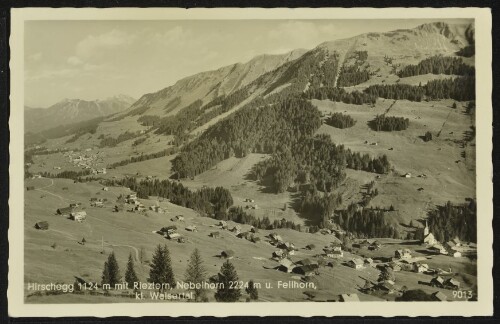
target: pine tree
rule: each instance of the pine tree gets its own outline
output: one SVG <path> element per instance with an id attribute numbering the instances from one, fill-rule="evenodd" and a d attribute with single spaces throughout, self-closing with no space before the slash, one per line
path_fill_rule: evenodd
<path id="1" fill-rule="evenodd" d="M 191 255 L 186 271 L 185 277 L 185 281 L 189 283 L 195 283 L 193 284 L 203 283 L 206 279 L 206 270 L 203 264 L 199 250 L 196 247 Z M 195 297 L 195 301 L 202 301 L 206 299 L 206 292 L 203 288 L 197 289 L 193 289 Z"/>
<path id="2" fill-rule="evenodd" d="M 127 267 L 125 275 L 125 281 L 128 283 L 129 287 L 133 287 L 134 286 L 134 282 L 138 282 L 139 280 L 136 273 L 134 268 L 134 264 L 132 256 L 132 253 L 130 253 L 129 256 Z"/>
<path id="3" fill-rule="evenodd" d="M 166 245 L 162 247 L 159 243 L 153 255 L 151 264 L 149 281 L 158 284 L 168 284 L 168 288 L 175 288 L 176 283 L 174 278 L 169 251 Z M 161 291 L 165 290 L 162 287 L 160 290 Z"/>
<path id="4" fill-rule="evenodd" d="M 215 295 L 215 299 L 219 302 L 234 302 L 238 301 L 239 297 L 241 296 L 241 292 L 239 288 L 231 285 L 239 280 L 238 276 L 234 267 L 228 259 L 221 267 L 221 271 L 218 276 L 219 287 Z"/>
<path id="5" fill-rule="evenodd" d="M 253 280 L 250 280 L 246 289 L 247 294 L 249 294 L 251 300 L 257 300 L 258 298 L 258 292 L 257 288 L 256 288 Z"/>
<path id="6" fill-rule="evenodd" d="M 108 260 L 105 262 L 102 277 L 102 284 L 109 284 L 113 289 L 115 285 L 115 284 L 119 283 L 120 279 L 119 268 L 114 252 L 110 252 L 112 253 L 108 256 Z"/>

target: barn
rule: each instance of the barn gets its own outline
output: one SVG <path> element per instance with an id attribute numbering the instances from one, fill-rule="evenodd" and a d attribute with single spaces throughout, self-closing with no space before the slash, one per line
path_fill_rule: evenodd
<path id="1" fill-rule="evenodd" d="M 35 224 L 35 228 L 41 230 L 48 230 L 49 226 L 49 223 L 46 221 L 40 221 Z"/>

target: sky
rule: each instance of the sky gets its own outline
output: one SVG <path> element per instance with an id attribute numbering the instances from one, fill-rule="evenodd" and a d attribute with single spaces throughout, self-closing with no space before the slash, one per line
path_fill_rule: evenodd
<path id="1" fill-rule="evenodd" d="M 131 96 L 137 99 L 144 94 L 157 91 L 173 84 L 180 79 L 200 72 L 212 70 L 239 62 L 243 63 L 260 54 L 282 54 L 298 48 L 311 49 L 323 42 L 350 37 L 369 32 L 383 32 L 398 29 L 413 28 L 421 24 L 438 20 L 409 19 L 401 20 L 374 20 L 189 20 L 167 21 L 30 21 L 25 23 L 24 55 L 25 71 L 25 105 L 36 108 L 48 107 L 66 98 L 90 100 L 101 99 L 120 94 Z"/>

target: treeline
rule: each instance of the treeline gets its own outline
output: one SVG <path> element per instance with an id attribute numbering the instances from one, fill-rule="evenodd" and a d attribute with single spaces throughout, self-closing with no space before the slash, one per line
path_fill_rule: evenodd
<path id="1" fill-rule="evenodd" d="M 55 174 L 47 172 L 42 172 L 39 174 L 43 177 L 48 178 L 62 178 L 75 180 L 82 177 L 92 174 L 92 170 L 86 169 L 88 170 L 78 171 L 64 171 Z"/>
<path id="2" fill-rule="evenodd" d="M 117 138 L 109 137 L 103 137 L 100 142 L 99 147 L 103 148 L 104 147 L 114 147 L 120 143 L 134 138 L 140 135 L 140 132 L 132 132 L 126 131 L 125 133 L 119 134 Z"/>
<path id="3" fill-rule="evenodd" d="M 373 85 L 364 90 L 365 93 L 376 97 L 399 100 L 421 101 L 425 99 L 433 100 L 442 99 L 454 99 L 460 101 L 466 101 L 475 100 L 475 77 L 464 76 L 462 77 L 438 80 L 432 80 L 423 86 L 415 86 L 403 84 L 381 85 Z"/>
<path id="4" fill-rule="evenodd" d="M 353 153 L 342 145 L 335 145 L 331 140 L 330 136 L 324 134 L 302 140 L 290 148 L 284 145 L 268 159 L 258 163 L 251 169 L 254 179 L 268 185 L 276 193 L 284 192 L 291 186 L 295 187 L 309 183 L 315 188 L 324 192 L 330 192 L 339 186 L 346 178 L 344 167 L 383 174 L 388 172 L 391 166 L 385 155 L 373 159 L 367 154 Z"/>
<path id="5" fill-rule="evenodd" d="M 356 203 L 351 204 L 344 210 L 337 211 L 333 221 L 342 228 L 358 237 L 375 238 L 377 237 L 400 238 L 400 234 L 398 231 L 387 219 L 385 210 L 372 208 L 359 208 Z"/>
<path id="6" fill-rule="evenodd" d="M 369 126 L 376 131 L 399 131 L 407 129 L 409 125 L 409 119 L 403 117 L 387 116 L 383 114 L 381 115 L 377 115 L 373 120 L 369 122 Z"/>
<path id="7" fill-rule="evenodd" d="M 466 203 L 455 205 L 448 201 L 444 206 L 437 206 L 435 210 L 430 211 L 427 219 L 430 231 L 434 234 L 437 240 L 441 242 L 445 242 L 457 237 L 461 240 L 467 242 L 477 242 L 477 207 L 476 200 L 468 198 Z"/>
<path id="8" fill-rule="evenodd" d="M 334 113 L 325 120 L 326 124 L 331 126 L 334 127 L 342 129 L 348 128 L 353 126 L 357 123 L 356 122 L 351 116 L 345 114 L 339 113 Z"/>
<path id="9" fill-rule="evenodd" d="M 115 168 L 120 166 L 124 166 L 130 164 L 158 158 L 159 158 L 177 153 L 177 148 L 173 147 L 158 152 L 147 154 L 142 154 L 138 156 L 134 156 L 130 158 L 117 162 L 108 165 L 108 168 Z"/>
<path id="10" fill-rule="evenodd" d="M 300 99 L 290 99 L 261 107 L 246 106 L 236 112 L 229 117 L 208 128 L 200 137 L 183 147 L 182 151 L 172 162 L 172 171 L 181 178 L 192 177 L 207 170 L 219 162 L 232 156 L 243 157 L 251 152 L 266 153 L 276 153 L 277 148 L 284 145 L 290 147 L 302 139 L 313 134 L 321 124 L 320 113 L 310 102 Z"/>
<path id="11" fill-rule="evenodd" d="M 136 192 L 139 198 L 147 199 L 151 196 L 156 196 L 166 198 L 172 203 L 184 207 L 193 209 L 206 216 L 213 217 L 218 213 L 227 213 L 227 209 L 233 204 L 233 199 L 229 191 L 223 187 L 209 188 L 204 188 L 194 191 L 184 187 L 181 183 L 167 180 L 161 180 L 157 179 L 151 180 L 142 180 L 139 182 L 134 178 L 130 177 L 117 180 L 115 179 L 105 180 L 104 183 L 109 186 L 122 186 L 127 187 Z"/>
<path id="12" fill-rule="evenodd" d="M 332 101 L 358 105 L 369 104 L 375 104 L 377 99 L 376 95 L 370 93 L 357 91 L 347 92 L 343 88 L 333 87 L 321 87 L 319 88 L 310 88 L 303 93 L 303 97 L 307 99 L 316 99 L 323 100 L 328 99 Z"/>
<path id="13" fill-rule="evenodd" d="M 285 219 L 271 221 L 266 215 L 261 219 L 245 212 L 241 206 L 234 206 L 229 209 L 228 214 L 220 213 L 216 214 L 215 217 L 216 219 L 225 221 L 230 220 L 242 224 L 247 224 L 259 229 L 271 230 L 275 229 L 284 228 L 300 231 L 302 230 L 301 225 Z"/>
<path id="14" fill-rule="evenodd" d="M 311 224 L 320 228 L 324 228 L 329 226 L 329 220 L 338 206 L 342 205 L 342 195 L 333 193 L 327 194 L 322 194 L 315 189 L 312 190 L 307 190 L 302 193 L 301 197 L 299 210 L 311 223 Z"/>
<path id="15" fill-rule="evenodd" d="M 408 65 L 401 69 L 397 74 L 400 77 L 407 77 L 425 74 L 443 74 L 450 75 L 473 76 L 475 75 L 475 70 L 473 66 L 468 65 L 463 62 L 462 58 L 452 57 L 446 57 L 438 55 L 439 56 L 433 56 L 423 60 L 416 65 Z"/>

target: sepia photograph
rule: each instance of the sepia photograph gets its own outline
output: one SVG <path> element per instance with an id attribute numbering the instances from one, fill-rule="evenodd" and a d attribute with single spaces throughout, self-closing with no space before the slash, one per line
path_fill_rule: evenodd
<path id="1" fill-rule="evenodd" d="M 435 10 L 400 9 L 407 16 L 391 11 L 374 11 L 372 15 L 349 9 L 307 10 L 292 13 L 266 9 L 200 10 L 163 9 L 147 18 L 141 9 L 120 9 L 115 16 L 85 9 L 18 9 L 13 12 L 12 62 L 11 153 L 10 243 L 11 249 L 9 299 L 27 313 L 42 305 L 93 312 L 109 304 L 148 315 L 147 311 L 188 314 L 195 306 L 204 315 L 254 312 L 265 303 L 265 313 L 330 315 L 334 312 L 382 315 L 418 305 L 417 314 L 459 315 L 469 310 L 476 313 L 492 311 L 491 72 L 491 16 L 487 9 L 443 9 Z M 364 306 L 346 306 L 337 302 L 359 302 Z M 235 303 L 235 310 L 227 310 L 227 302 Z"/>

